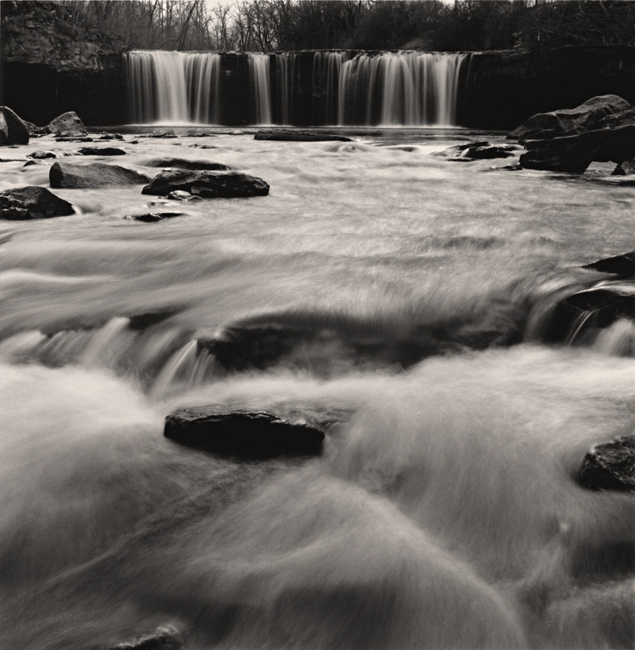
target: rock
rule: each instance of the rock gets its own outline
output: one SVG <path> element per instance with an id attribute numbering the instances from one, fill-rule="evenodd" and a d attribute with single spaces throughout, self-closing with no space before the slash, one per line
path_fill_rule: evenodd
<path id="1" fill-rule="evenodd" d="M 6 106 L 0 106 L 0 145 L 28 144 L 29 140 L 29 131 L 25 122 L 12 110 Z"/>
<path id="2" fill-rule="evenodd" d="M 122 135 L 118 133 L 105 133 L 98 138 L 100 140 L 116 140 L 123 141 L 124 139 L 123 135 Z"/>
<path id="3" fill-rule="evenodd" d="M 177 136 L 173 129 L 167 129 L 163 130 L 156 130 L 150 133 L 147 137 L 158 138 L 176 138 Z"/>
<path id="4" fill-rule="evenodd" d="M 50 185 L 54 188 L 66 188 L 70 189 L 133 185 L 147 183 L 149 179 L 144 175 L 137 172 L 120 166 L 101 163 L 92 163 L 83 165 L 64 162 L 57 162 L 52 165 L 49 173 Z"/>
<path id="5" fill-rule="evenodd" d="M 227 171 L 231 169 L 229 166 L 219 163 L 205 160 L 190 160 L 179 158 L 156 158 L 148 161 L 144 163 L 145 166 L 157 168 L 176 168 L 190 170 Z"/>
<path id="6" fill-rule="evenodd" d="M 147 328 L 162 322 L 178 313 L 179 309 L 177 308 L 168 308 L 150 312 L 146 312 L 129 316 L 129 329 L 135 331 L 141 331 Z M 181 213 L 171 213 L 176 216 Z"/>
<path id="7" fill-rule="evenodd" d="M 149 213 L 137 215 L 128 215 L 124 218 L 133 220 L 141 222 L 149 223 L 156 222 L 171 218 L 177 217 L 182 215 L 184 213 L 176 212 L 164 212 L 160 213 Z"/>
<path id="8" fill-rule="evenodd" d="M 0 218 L 11 220 L 23 220 L 49 218 L 61 216 L 67 216 L 73 214 L 74 210 L 71 204 L 52 193 L 46 188 L 38 186 L 26 186 L 26 187 L 10 189 L 0 192 Z"/>
<path id="9" fill-rule="evenodd" d="M 315 423 L 309 424 L 306 420 L 299 418 L 287 419 L 276 414 L 262 411 L 233 410 L 229 411 L 211 406 L 177 411 L 166 418 L 164 432 L 165 436 L 181 444 L 203 449 L 221 457 L 245 460 L 263 460 L 285 456 L 314 456 L 321 454 L 324 437 L 324 429 Z"/>
<path id="10" fill-rule="evenodd" d="M 108 156 L 115 156 L 124 155 L 127 153 L 119 148 L 111 147 L 84 147 L 78 150 L 81 155 Z"/>
<path id="11" fill-rule="evenodd" d="M 493 145 L 485 141 L 473 142 L 454 146 L 444 150 L 434 153 L 434 156 L 447 158 L 454 161 L 463 161 L 479 159 L 483 159 L 506 158 L 514 155 L 515 146 L 511 145 Z"/>
<path id="12" fill-rule="evenodd" d="M 595 490 L 635 491 L 635 437 L 629 436 L 624 436 L 612 441 L 594 446 L 585 456 L 579 471 L 579 481 L 585 487 Z"/>
<path id="13" fill-rule="evenodd" d="M 69 111 L 53 119 L 48 126 L 50 133 L 56 136 L 68 138 L 81 137 L 87 136 L 87 132 L 82 122 L 76 113 L 72 111 Z"/>
<path id="14" fill-rule="evenodd" d="M 309 141 L 313 142 L 322 141 L 353 141 L 348 137 L 330 133 L 317 132 L 286 129 L 273 129 L 271 130 L 260 130 L 255 134 L 254 139 L 259 140 L 290 141 Z"/>
<path id="15" fill-rule="evenodd" d="M 166 626 L 158 629 L 153 633 L 130 642 L 125 642 L 112 646 L 107 650 L 185 650 L 185 646 L 181 635 L 171 626 Z"/>
<path id="16" fill-rule="evenodd" d="M 529 150 L 520 157 L 520 163 L 523 168 L 564 172 L 583 173 L 592 161 L 621 163 L 635 158 L 635 125 L 627 125 L 612 129 L 601 129 L 580 134 L 554 138 L 550 140 L 533 140 L 527 141 L 524 146 Z"/>
<path id="17" fill-rule="evenodd" d="M 621 176 L 631 175 L 635 174 L 635 159 L 632 159 L 619 163 L 612 173 L 612 175 Z"/>
<path id="18" fill-rule="evenodd" d="M 635 275 L 635 251 L 602 259 L 592 263 L 583 266 L 582 268 L 596 270 L 605 273 L 617 275 L 621 278 L 628 278 Z"/>
<path id="19" fill-rule="evenodd" d="M 63 136 L 55 137 L 56 142 L 93 142 L 93 138 L 88 136 L 67 137 Z M 69 153 L 64 155 L 73 155 Z"/>
<path id="20" fill-rule="evenodd" d="M 628 120 L 635 117 L 635 107 L 619 96 L 610 94 L 594 97 L 573 109 L 565 109 L 544 113 L 539 113 L 531 117 L 513 131 L 510 136 L 515 138 L 526 139 L 548 139 L 559 136 L 578 134 L 595 129 L 607 127 L 615 127 L 625 124 Z M 619 115 L 619 120 L 615 119 Z"/>
<path id="21" fill-rule="evenodd" d="M 41 150 L 38 150 L 31 153 L 28 157 L 34 159 L 44 159 L 55 158 L 57 157 L 54 152 Z"/>
<path id="22" fill-rule="evenodd" d="M 31 137 L 36 137 L 47 134 L 49 133 L 48 126 L 43 127 L 39 127 L 31 122 L 23 120 Z"/>
<path id="23" fill-rule="evenodd" d="M 204 198 L 221 198 L 260 196 L 269 194 L 269 185 L 262 179 L 244 174 L 233 172 L 221 172 L 176 170 L 174 171 L 164 171 L 156 177 L 142 190 L 143 194 L 161 195 L 165 196 L 176 190 L 183 190 L 200 196 Z"/>
<path id="24" fill-rule="evenodd" d="M 185 191 L 181 190 L 178 190 L 171 192 L 167 195 L 167 199 L 171 200 L 182 201 L 199 201 L 203 199 L 199 196 L 195 196 Z"/>

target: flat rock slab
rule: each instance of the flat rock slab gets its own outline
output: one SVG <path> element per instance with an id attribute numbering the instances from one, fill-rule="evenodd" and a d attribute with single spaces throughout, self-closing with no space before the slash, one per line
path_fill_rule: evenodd
<path id="1" fill-rule="evenodd" d="M 147 183 L 150 178 L 135 171 L 123 167 L 103 163 L 75 164 L 64 162 L 56 162 L 51 167 L 49 174 L 50 185 L 54 188 L 65 188 L 69 189 L 107 187 L 114 186 L 123 186 Z"/>
<path id="2" fill-rule="evenodd" d="M 25 220 L 49 218 L 74 214 L 74 209 L 70 203 L 58 197 L 46 188 L 38 186 L 26 186 L 26 187 L 10 189 L 0 192 L 0 218 L 11 220 Z"/>
<path id="3" fill-rule="evenodd" d="M 87 156 L 113 156 L 126 155 L 126 152 L 121 149 L 113 147 L 84 147 L 79 150 L 79 154 Z"/>
<path id="4" fill-rule="evenodd" d="M 590 489 L 597 490 L 630 491 L 635 493 L 635 437 L 625 436 L 612 441 L 594 446 L 584 457 L 579 473 L 579 478 L 582 485 Z"/>
<path id="5" fill-rule="evenodd" d="M 262 179 L 244 174 L 232 172 L 190 171 L 184 170 L 163 171 L 148 184 L 141 192 L 147 194 L 165 196 L 177 190 L 186 191 L 204 198 L 224 198 L 262 196 L 269 194 L 269 185 Z"/>
<path id="6" fill-rule="evenodd" d="M 353 141 L 348 137 L 335 134 L 307 131 L 279 130 L 262 130 L 255 133 L 254 140 L 290 141 L 307 141 L 311 142 L 328 141 Z"/>
<path id="7" fill-rule="evenodd" d="M 249 461 L 288 457 L 315 456 L 321 454 L 324 438 L 324 429 L 299 418 L 287 419 L 276 414 L 264 411 L 230 410 L 221 410 L 217 407 L 201 407 L 176 411 L 166 418 L 164 432 L 165 436 L 181 444 L 205 450 L 221 457 Z"/>
<path id="8" fill-rule="evenodd" d="M 124 218 L 128 219 L 146 223 L 150 223 L 157 222 L 176 217 L 180 216 L 184 213 L 178 212 L 162 212 L 160 213 L 149 213 L 134 215 L 128 215 Z"/>
<path id="9" fill-rule="evenodd" d="M 0 145 L 28 144 L 30 135 L 26 124 L 13 110 L 6 106 L 0 106 Z"/>
<path id="10" fill-rule="evenodd" d="M 227 171 L 231 169 L 229 166 L 219 163 L 205 160 L 190 160 L 179 158 L 155 158 L 144 163 L 145 166 L 157 168 L 175 168 L 189 170 Z"/>

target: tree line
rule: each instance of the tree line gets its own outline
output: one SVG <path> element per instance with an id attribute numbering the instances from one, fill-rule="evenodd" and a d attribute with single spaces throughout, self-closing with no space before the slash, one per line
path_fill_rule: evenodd
<path id="1" fill-rule="evenodd" d="M 208 5 L 205 0 L 57 0 L 68 19 L 116 36 L 126 49 L 147 49 L 237 51 L 293 51 L 307 49 L 413 49 L 444 51 L 503 49 L 518 47 L 538 49 L 576 45 L 635 45 L 635 2 L 615 0 L 456 0 L 452 3 L 435 0 L 238 0 L 219 5 Z"/>

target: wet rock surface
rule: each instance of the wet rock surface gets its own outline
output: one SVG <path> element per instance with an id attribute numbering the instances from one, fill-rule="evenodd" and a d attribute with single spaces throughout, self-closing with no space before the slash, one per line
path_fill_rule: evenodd
<path id="1" fill-rule="evenodd" d="M 157 158 L 147 161 L 144 165 L 149 167 L 160 168 L 175 168 L 189 170 L 225 171 L 229 171 L 231 168 L 225 164 L 204 160 L 191 160 L 179 158 Z"/>
<path id="2" fill-rule="evenodd" d="M 118 148 L 112 147 L 84 147 L 78 150 L 80 154 L 86 156 L 115 156 L 124 155 L 127 153 L 123 150 Z"/>
<path id="3" fill-rule="evenodd" d="M 605 273 L 616 275 L 622 278 L 627 278 L 635 275 L 635 251 L 631 251 L 623 254 L 602 259 L 583 266 L 582 268 L 596 270 Z"/>
<path id="4" fill-rule="evenodd" d="M 37 160 L 44 159 L 56 158 L 58 156 L 54 152 L 50 151 L 38 150 L 29 154 L 29 158 Z"/>
<path id="5" fill-rule="evenodd" d="M 165 196 L 177 190 L 186 191 L 204 198 L 224 198 L 262 196 L 269 194 L 269 185 L 262 179 L 244 174 L 233 172 L 218 173 L 207 171 L 198 172 L 183 170 L 165 171 L 153 179 L 150 184 L 143 188 L 142 193 L 147 194 Z"/>
<path id="6" fill-rule="evenodd" d="M 178 443 L 207 451 L 224 458 L 230 458 L 242 460 L 263 460 L 281 457 L 314 456 L 321 454 L 326 426 L 315 421 L 309 422 L 305 419 L 296 417 L 286 417 L 282 414 L 263 411 L 237 410 L 225 410 L 212 406 L 179 410 L 168 416 L 165 422 L 164 435 Z"/>
<path id="7" fill-rule="evenodd" d="M 152 223 L 157 222 L 176 217 L 180 216 L 184 213 L 178 212 L 155 212 L 153 213 L 149 213 L 133 215 L 128 215 L 124 218 L 131 220 L 147 223 Z"/>
<path id="8" fill-rule="evenodd" d="M 74 210 L 71 204 L 57 196 L 44 187 L 36 186 L 26 186 L 26 187 L 11 189 L 0 192 L 0 218 L 11 220 L 25 220 L 49 218 L 74 214 Z"/>
<path id="9" fill-rule="evenodd" d="M 353 141 L 349 137 L 336 134 L 324 133 L 316 131 L 307 131 L 293 130 L 276 129 L 272 130 L 260 130 L 255 134 L 254 139 L 259 140 L 286 141 L 304 141 L 309 142 L 332 141 Z"/>
<path id="10" fill-rule="evenodd" d="M 471 160 L 487 159 L 506 158 L 513 156 L 517 146 L 511 145 L 493 145 L 486 141 L 478 141 L 457 145 L 433 154 L 437 157 L 442 157 L 452 161 L 464 162 Z"/>
<path id="11" fill-rule="evenodd" d="M 0 146 L 5 145 L 28 144 L 30 136 L 28 126 L 13 110 L 6 106 L 0 106 Z"/>
<path id="12" fill-rule="evenodd" d="M 148 183 L 148 177 L 135 171 L 120 166 L 101 163 L 77 164 L 65 162 L 57 162 L 52 165 L 49 173 L 50 185 L 54 188 L 65 188 L 69 189 L 120 186 Z"/>
<path id="13" fill-rule="evenodd" d="M 635 492 L 635 436 L 624 436 L 612 441 L 594 446 L 584 457 L 579 473 L 579 480 L 584 487 L 595 490 L 610 490 Z"/>

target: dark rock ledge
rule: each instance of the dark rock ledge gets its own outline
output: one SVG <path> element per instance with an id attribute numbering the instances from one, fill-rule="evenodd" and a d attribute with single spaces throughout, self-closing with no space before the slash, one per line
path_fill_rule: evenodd
<path id="1" fill-rule="evenodd" d="M 635 436 L 623 436 L 612 441 L 596 445 L 584 457 L 579 473 L 579 480 L 584 487 L 594 490 L 626 491 L 635 492 Z"/>
<path id="2" fill-rule="evenodd" d="M 333 141 L 352 141 L 350 137 L 329 133 L 325 133 L 317 131 L 305 131 L 281 129 L 271 129 L 267 130 L 261 130 L 256 133 L 254 137 L 255 140 L 286 141 L 306 141 L 310 142 Z"/>
<path id="3" fill-rule="evenodd" d="M 164 435 L 178 443 L 210 452 L 220 457 L 248 461 L 265 460 L 280 457 L 297 457 L 316 456 L 321 454 L 326 431 L 334 424 L 341 421 L 341 413 L 331 412 L 305 417 L 287 409 L 277 409 L 273 412 L 255 410 L 228 410 L 213 405 L 179 410 L 166 417 Z"/>

